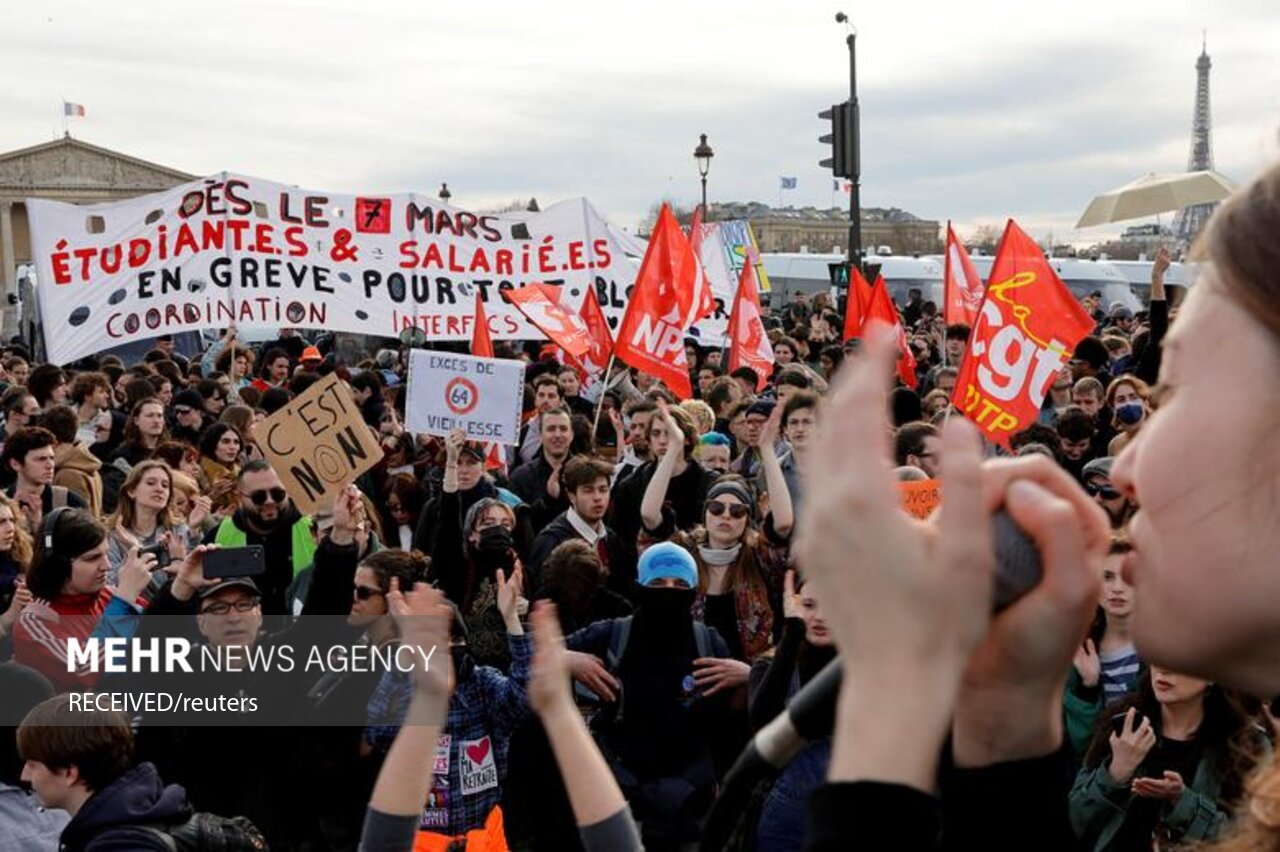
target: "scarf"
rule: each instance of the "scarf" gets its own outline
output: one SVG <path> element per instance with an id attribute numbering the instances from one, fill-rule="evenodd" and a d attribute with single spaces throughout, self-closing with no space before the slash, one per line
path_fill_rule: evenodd
<path id="1" fill-rule="evenodd" d="M 732 548 L 724 549 L 718 549 L 703 545 L 698 545 L 699 553 L 704 563 L 710 566 L 725 566 L 733 564 L 739 557 L 741 550 L 741 542 Z"/>

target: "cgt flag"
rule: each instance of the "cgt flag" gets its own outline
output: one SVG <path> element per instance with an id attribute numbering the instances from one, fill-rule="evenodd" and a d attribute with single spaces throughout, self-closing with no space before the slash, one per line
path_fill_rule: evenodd
<path id="1" fill-rule="evenodd" d="M 615 356 L 625 363 L 658 378 L 680 399 L 690 398 L 692 392 L 684 346 L 684 334 L 691 325 L 714 310 L 712 293 L 690 241 L 686 239 L 669 207 L 664 203 L 660 213 L 639 271 L 616 339 Z"/>
<path id="2" fill-rule="evenodd" d="M 592 347 L 591 334 L 585 320 L 560 305 L 558 288 L 539 282 L 534 282 L 524 287 L 506 292 L 505 296 L 524 316 L 553 342 L 572 357 L 579 358 Z"/>
<path id="3" fill-rule="evenodd" d="M 759 295 L 759 285 L 754 257 L 749 255 L 741 273 L 734 303 L 730 316 L 728 327 L 730 346 L 728 367 L 730 372 L 744 366 L 753 369 L 758 376 L 756 391 L 760 392 L 767 386 L 775 361 L 775 355 L 763 324 Z"/>
<path id="4" fill-rule="evenodd" d="M 994 442 L 1009 448 L 1011 436 L 1035 422 L 1053 379 L 1067 363 L 1079 341 L 1091 331 L 1095 323 L 1055 274 L 1035 242 L 1009 219 L 990 274 L 988 286 L 961 365 L 952 402 Z"/>
<path id="5" fill-rule="evenodd" d="M 972 328 L 982 303 L 984 289 L 982 280 L 963 245 L 958 240 L 949 221 L 947 229 L 944 281 L 945 296 L 944 301 L 944 318 L 947 325 L 962 324 Z"/>
<path id="6" fill-rule="evenodd" d="M 886 285 L 882 276 L 878 276 L 867 304 L 864 326 L 873 321 L 881 321 L 892 327 L 896 336 L 899 355 L 897 362 L 897 372 L 903 383 L 914 390 L 917 386 L 918 380 L 916 373 L 917 363 L 911 348 L 908 344 L 902 324 L 897 311 L 888 293 Z"/>

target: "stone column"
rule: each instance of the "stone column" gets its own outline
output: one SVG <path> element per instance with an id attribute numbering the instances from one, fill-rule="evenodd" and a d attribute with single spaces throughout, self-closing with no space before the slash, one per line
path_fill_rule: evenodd
<path id="1" fill-rule="evenodd" d="M 12 217 L 12 200 L 0 198 L 0 254 L 3 258 L 3 265 L 0 269 L 0 315 L 3 319 L 0 323 L 0 334 L 6 342 L 17 332 L 16 307 L 13 303 L 16 299 L 17 289 L 16 263 Z"/>

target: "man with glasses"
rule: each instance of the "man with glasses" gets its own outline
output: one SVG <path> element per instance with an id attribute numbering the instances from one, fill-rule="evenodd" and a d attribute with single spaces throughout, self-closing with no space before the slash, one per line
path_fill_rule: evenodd
<path id="1" fill-rule="evenodd" d="M 941 444 L 937 428 L 928 423 L 914 422 L 905 424 L 896 431 L 894 442 L 895 462 L 896 466 L 910 466 L 920 468 L 931 478 L 938 478 L 940 470 Z"/>
<path id="2" fill-rule="evenodd" d="M 1106 456 L 1092 461 L 1085 465 L 1082 472 L 1084 489 L 1094 501 L 1106 511 L 1113 529 L 1120 529 L 1125 525 L 1136 509 L 1127 498 L 1112 482 L 1111 475 L 1114 457 Z"/>
<path id="3" fill-rule="evenodd" d="M 313 563 L 316 547 L 311 528 L 311 521 L 294 506 L 275 471 L 263 460 L 252 460 L 244 466 L 236 480 L 239 502 L 237 510 L 206 536 L 205 543 L 215 543 L 223 547 L 264 546 L 266 571 L 258 580 L 262 597 L 262 611 L 268 615 L 287 614 L 286 591 L 295 576 Z"/>

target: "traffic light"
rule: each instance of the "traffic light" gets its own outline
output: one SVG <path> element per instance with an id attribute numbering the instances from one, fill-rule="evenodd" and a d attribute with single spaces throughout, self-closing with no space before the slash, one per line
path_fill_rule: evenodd
<path id="1" fill-rule="evenodd" d="M 825 168 L 830 168 L 836 178 L 854 178 L 858 177 L 857 110 L 848 102 L 843 102 L 819 113 L 818 117 L 830 122 L 831 132 L 818 138 L 820 142 L 831 146 L 831 157 L 821 160 L 819 164 Z"/>

